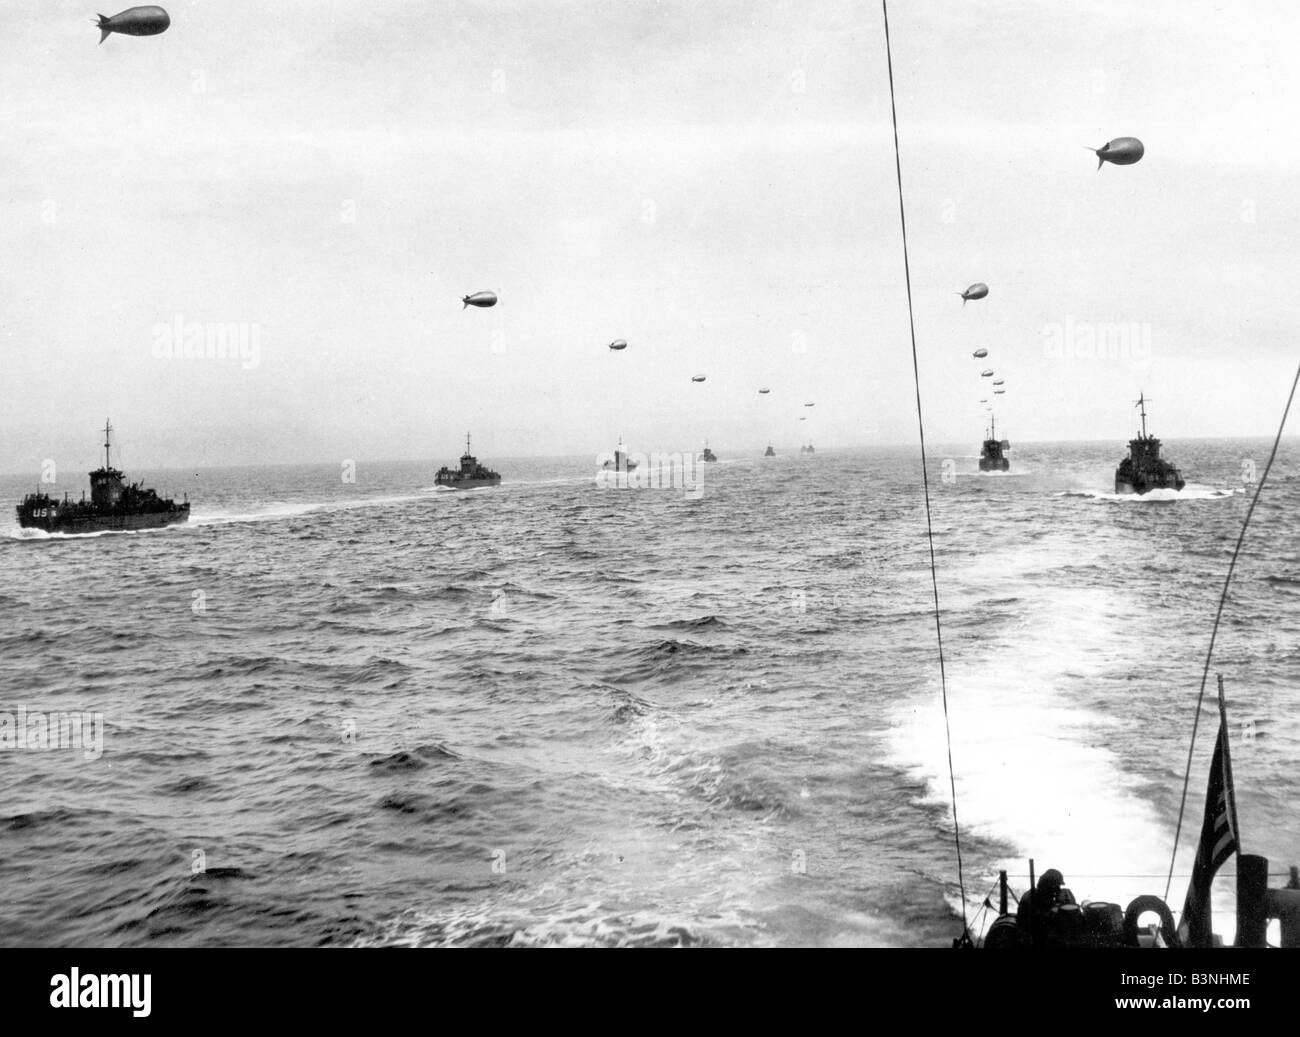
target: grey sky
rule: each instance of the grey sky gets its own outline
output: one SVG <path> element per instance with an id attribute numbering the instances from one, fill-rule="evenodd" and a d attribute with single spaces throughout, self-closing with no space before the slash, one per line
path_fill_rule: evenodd
<path id="1" fill-rule="evenodd" d="M 33 1 L 0 6 L 0 149 L 5 211 L 0 256 L 0 470 L 33 471 L 46 456 L 93 461 L 97 428 L 110 413 L 136 466 L 454 456 L 468 427 L 480 456 L 607 451 L 620 433 L 637 449 L 749 449 L 811 436 L 821 446 L 912 441 L 915 429 L 880 7 L 875 2 L 663 3 L 170 2 L 172 27 L 159 38 L 98 37 L 90 3 Z M 1288 3 L 967 3 L 894 3 L 891 18 L 928 435 L 936 442 L 977 441 L 984 423 L 975 347 L 1008 383 L 998 425 L 1013 441 L 1126 438 L 1138 388 L 1152 396 L 1152 429 L 1164 437 L 1270 434 L 1297 358 L 1295 296 L 1300 14 Z M 156 358 L 155 325 L 177 321 L 256 324 L 260 362 Z M 1138 352 L 1094 359 L 1049 357 L 1044 329 L 1136 324 Z M 1101 169 L 1082 146 L 1137 135 L 1148 149 L 1138 166 Z M 484 288 L 501 295 L 496 309 L 462 311 L 460 296 Z M 974 280 L 990 284 L 990 298 L 963 307 L 956 293 Z"/>

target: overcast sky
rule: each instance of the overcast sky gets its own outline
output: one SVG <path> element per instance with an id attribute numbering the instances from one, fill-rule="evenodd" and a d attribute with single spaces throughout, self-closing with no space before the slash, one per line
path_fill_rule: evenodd
<path id="1" fill-rule="evenodd" d="M 481 457 L 607 451 L 621 433 L 635 449 L 749 450 L 811 437 L 821 446 L 914 442 L 915 422 L 881 12 L 876 2 L 497 2 L 172 0 L 170 30 L 154 38 L 110 37 L 101 47 L 88 0 L 7 0 L 0 8 L 0 470 L 34 472 L 44 457 L 95 458 L 96 430 L 110 414 L 136 467 L 354 459 L 454 458 L 467 428 Z M 905 2 L 890 11 L 928 437 L 976 445 L 984 424 L 980 371 L 987 364 L 1006 380 L 999 429 L 1014 441 L 1128 438 L 1137 390 L 1149 393 L 1152 430 L 1164 437 L 1271 435 L 1300 351 L 1296 298 L 1300 163 L 1300 9 L 1289 3 Z M 258 361 L 159 357 L 158 327 L 244 323 Z M 1084 149 L 1129 134 L 1147 145 L 1139 165 L 1101 169 Z M 1110 356 L 1087 356 L 1089 325 L 1124 325 L 1132 340 L 1111 339 Z M 501 296 L 495 309 L 462 309 L 460 296 L 488 288 Z M 990 297 L 963 306 L 956 292 L 982 280 Z"/>

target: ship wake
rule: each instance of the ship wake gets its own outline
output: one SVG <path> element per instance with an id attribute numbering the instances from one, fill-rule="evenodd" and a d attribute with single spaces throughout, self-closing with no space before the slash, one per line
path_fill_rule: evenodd
<path id="1" fill-rule="evenodd" d="M 1101 501 L 1141 504 L 1228 499 L 1245 492 L 1245 487 L 1236 487 L 1227 489 L 1200 484 L 1187 483 L 1181 491 L 1167 488 L 1149 490 L 1145 494 L 1103 492 L 1083 490 L 1067 491 L 1056 494 L 1056 496 L 1089 499 Z"/>
<path id="2" fill-rule="evenodd" d="M 966 863 L 966 917 L 973 922 L 1003 868 L 1017 894 L 1028 886 L 1028 857 L 1035 858 L 1038 874 L 1049 868 L 1059 868 L 1077 898 L 1127 904 L 1138 894 L 1163 892 L 1173 834 L 1172 823 L 1157 811 L 1148 785 L 1114 747 L 1125 742 L 1120 726 L 1135 721 L 1101 713 L 1082 704 L 1084 690 L 1097 682 L 1137 612 L 1110 589 L 1056 589 L 1026 596 L 1016 617 L 979 644 L 949 648 L 949 708 L 957 804 Z M 914 776 L 923 790 L 916 804 L 934 811 L 951 839 L 952 819 L 943 710 L 936 682 L 927 682 L 923 700 L 899 704 L 887 743 L 891 763 Z M 945 897 L 954 911 L 961 912 L 954 859 Z M 997 558 L 982 558 L 981 571 L 998 573 Z M 980 937 L 997 912 L 985 912 L 975 935 Z M 949 594 L 949 609 L 962 597 L 959 591 Z M 1184 887 L 1177 881 L 1171 897 L 1181 897 Z M 1034 563 L 1041 568 L 1053 560 L 1041 556 Z M 1040 548 L 1055 557 L 1056 547 Z"/>

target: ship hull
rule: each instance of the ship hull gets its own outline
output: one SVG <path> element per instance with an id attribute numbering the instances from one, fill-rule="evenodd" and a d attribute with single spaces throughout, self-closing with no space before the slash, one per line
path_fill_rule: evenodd
<path id="1" fill-rule="evenodd" d="M 39 529 L 48 533 L 81 534 L 104 532 L 122 532 L 156 528 L 188 522 L 189 508 L 184 508 L 173 512 L 109 515 L 73 518 L 42 517 L 18 513 L 20 527 Z"/>
<path id="2" fill-rule="evenodd" d="M 437 485 L 455 489 L 473 489 L 498 486 L 501 482 L 500 477 L 493 479 L 472 478 L 459 480 L 438 480 Z"/>
<path id="3" fill-rule="evenodd" d="M 1115 472 L 1115 494 L 1143 494 L 1152 490 L 1165 489 L 1180 491 L 1184 488 L 1185 482 L 1178 468 L 1160 456 L 1161 442 L 1158 438 L 1145 434 L 1145 412 L 1143 412 L 1143 433 L 1129 441 L 1129 455 L 1121 460 Z"/>
<path id="4" fill-rule="evenodd" d="M 1005 458 L 993 459 L 981 458 L 979 462 L 980 471 L 1009 471 L 1009 460 Z"/>
<path id="5" fill-rule="evenodd" d="M 1185 482 L 1181 477 L 1174 479 L 1155 479 L 1131 481 L 1117 475 L 1115 482 L 1115 493 L 1121 495 L 1141 495 L 1156 489 L 1169 489 L 1178 491 L 1184 488 Z"/>

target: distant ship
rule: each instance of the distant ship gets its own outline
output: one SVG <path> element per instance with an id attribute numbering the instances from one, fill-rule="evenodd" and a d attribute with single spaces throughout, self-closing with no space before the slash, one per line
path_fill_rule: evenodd
<path id="1" fill-rule="evenodd" d="M 502 479 L 498 473 L 479 464 L 477 460 L 470 452 L 470 436 L 467 432 L 466 451 L 460 458 L 460 466 L 458 470 L 443 466 L 437 473 L 435 479 L 436 484 L 461 489 L 468 489 L 499 485 Z"/>
<path id="2" fill-rule="evenodd" d="M 1166 489 L 1183 490 L 1185 482 L 1176 467 L 1160 457 L 1161 442 L 1157 437 L 1147 436 L 1144 397 L 1141 393 L 1137 405 L 1141 409 L 1142 430 L 1139 436 L 1129 441 L 1129 456 L 1123 459 L 1117 469 L 1115 477 L 1115 493 L 1120 494 L 1134 493 L 1140 495 L 1154 489 Z"/>
<path id="3" fill-rule="evenodd" d="M 631 460 L 627 454 L 623 449 L 623 443 L 620 437 L 618 446 L 615 452 L 613 461 L 606 460 L 602 467 L 606 470 L 622 471 L 629 472 L 638 466 L 638 462 Z"/>
<path id="4" fill-rule="evenodd" d="M 70 501 L 65 494 L 62 501 L 43 493 L 27 494 L 16 508 L 20 527 L 36 528 L 53 533 L 85 533 L 147 529 L 186 522 L 191 514 L 188 499 L 179 504 L 170 499 L 160 498 L 154 490 L 142 487 L 139 483 L 124 484 L 122 471 L 111 467 L 111 423 L 105 421 L 105 465 L 90 473 L 91 500 Z"/>
<path id="5" fill-rule="evenodd" d="M 705 462 L 717 462 L 717 457 L 710 449 L 706 440 L 701 458 Z"/>
<path id="6" fill-rule="evenodd" d="M 808 445 L 801 446 L 800 450 L 801 454 L 811 454 L 815 453 L 815 449 L 811 443 L 807 444 Z"/>
<path id="7" fill-rule="evenodd" d="M 769 443 L 764 453 L 763 457 L 775 457 L 776 455 L 771 443 Z"/>
<path id="8" fill-rule="evenodd" d="M 979 463 L 980 471 L 1009 471 L 1009 461 L 1004 455 L 1004 451 L 1011 449 L 1008 440 L 997 440 L 995 430 L 995 419 L 991 418 L 988 436 L 983 443 Z"/>

